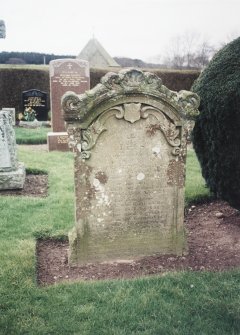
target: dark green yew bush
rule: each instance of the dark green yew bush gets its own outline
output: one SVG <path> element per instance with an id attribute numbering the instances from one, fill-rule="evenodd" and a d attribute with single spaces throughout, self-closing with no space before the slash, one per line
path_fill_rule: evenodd
<path id="1" fill-rule="evenodd" d="M 193 143 L 196 153 L 201 165 L 203 175 L 209 188 L 217 197 L 227 201 L 233 206 L 240 210 L 240 37 L 227 45 L 216 54 L 208 66 L 202 73 L 191 89 L 201 97 L 200 114 L 197 119 L 193 133 Z"/>

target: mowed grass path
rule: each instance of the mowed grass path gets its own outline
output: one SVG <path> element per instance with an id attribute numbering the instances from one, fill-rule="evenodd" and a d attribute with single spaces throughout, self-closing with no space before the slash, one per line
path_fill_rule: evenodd
<path id="1" fill-rule="evenodd" d="M 25 146 L 18 146 L 19 158 L 29 168 L 47 170 L 49 175 L 49 196 L 45 198 L 9 197 L 0 197 L 1 218 L 0 223 L 0 335 L 33 334 L 64 334 L 117 334 L 184 334 L 240 334 L 240 270 L 222 273 L 201 272 L 203 273 L 185 272 L 168 273 L 164 275 L 132 280 L 68 283 L 42 288 L 37 287 L 35 275 L 36 260 L 35 255 L 35 235 L 60 236 L 65 235 L 74 224 L 73 160 L 72 153 L 48 152 L 35 151 Z M 189 151 L 186 196 L 188 202 L 209 195 L 199 172 L 199 167 L 193 151 Z"/>

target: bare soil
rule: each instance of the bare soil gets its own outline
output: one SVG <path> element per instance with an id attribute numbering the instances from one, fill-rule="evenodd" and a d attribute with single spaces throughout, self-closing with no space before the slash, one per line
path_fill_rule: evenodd
<path id="1" fill-rule="evenodd" d="M 1 190 L 0 192 L 0 196 L 21 196 L 40 197 L 46 197 L 48 193 L 48 176 L 46 175 L 41 175 L 27 174 L 25 180 L 23 189 L 13 190 Z"/>
<path id="2" fill-rule="evenodd" d="M 194 206 L 188 209 L 185 219 L 185 223 L 187 228 L 188 250 L 188 254 L 184 256 L 166 255 L 158 255 L 127 262 L 120 262 L 93 264 L 90 264 L 80 267 L 68 265 L 68 242 L 49 239 L 45 240 L 38 240 L 36 248 L 37 264 L 37 278 L 38 284 L 42 286 L 56 283 L 64 281 L 95 280 L 129 278 L 139 277 L 148 275 L 165 273 L 167 271 L 187 270 L 200 271 L 220 271 L 240 267 L 240 212 L 229 206 L 226 202 L 220 201 L 215 201 Z"/>

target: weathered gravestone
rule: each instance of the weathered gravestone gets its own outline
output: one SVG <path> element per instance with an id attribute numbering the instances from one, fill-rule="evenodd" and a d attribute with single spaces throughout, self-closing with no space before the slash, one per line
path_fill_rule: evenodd
<path id="1" fill-rule="evenodd" d="M 12 124 L 15 125 L 16 123 L 16 115 L 15 108 L 3 107 L 2 110 L 4 111 L 8 111 L 11 115 L 12 120 Z"/>
<path id="2" fill-rule="evenodd" d="M 48 133 L 48 147 L 49 151 L 56 150 L 66 151 L 69 150 L 67 142 L 68 140 L 62 111 L 61 106 L 61 98 L 63 94 L 70 90 L 78 94 L 83 93 L 90 88 L 90 80 L 89 67 L 88 62 L 83 60 L 77 59 L 58 59 L 50 62 L 50 82 L 51 100 L 51 104 L 52 126 L 53 132 Z"/>
<path id="3" fill-rule="evenodd" d="M 37 89 L 30 89 L 32 90 L 23 91 L 22 94 L 22 102 L 23 112 L 30 107 L 36 112 L 36 119 L 39 121 L 47 121 L 48 117 L 48 113 L 49 109 L 48 108 L 47 93 Z"/>
<path id="4" fill-rule="evenodd" d="M 0 111 L 0 190 L 11 189 L 19 189 L 23 188 L 24 183 L 25 179 L 25 168 L 23 163 L 18 162 L 17 158 L 16 149 L 16 143 L 14 130 L 13 130 L 11 113 L 7 111 Z"/>
<path id="5" fill-rule="evenodd" d="M 75 154 L 76 225 L 69 235 L 70 247 L 69 262 L 80 264 L 91 262 L 126 260 L 154 254 L 183 254 L 186 250 L 186 244 L 183 221 L 184 217 L 184 196 L 186 140 L 185 117 L 196 114 L 199 103 L 198 95 L 186 91 L 174 92 L 167 89 L 156 75 L 132 69 L 106 75 L 95 88 L 79 96 L 69 92 L 62 99 L 64 114 L 68 127 L 69 143 Z"/>

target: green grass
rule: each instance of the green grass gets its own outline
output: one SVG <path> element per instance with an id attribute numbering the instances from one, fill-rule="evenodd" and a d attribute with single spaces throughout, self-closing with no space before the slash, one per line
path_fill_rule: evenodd
<path id="1" fill-rule="evenodd" d="M 51 128 L 45 127 L 41 127 L 33 129 L 20 127 L 15 127 L 15 131 L 16 139 L 17 144 L 43 144 L 47 143 L 47 133 L 51 131 Z"/>
<path id="2" fill-rule="evenodd" d="M 220 273 L 200 272 L 183 272 L 167 273 L 163 276 L 157 276 L 131 280 L 67 283 L 55 285 L 45 288 L 37 288 L 35 274 L 36 263 L 34 234 L 65 236 L 74 223 L 73 158 L 71 153 L 51 152 L 36 152 L 31 148 L 19 146 L 19 159 L 25 162 L 28 169 L 48 170 L 49 179 L 49 194 L 48 198 L 0 197 L 1 218 L 0 223 L 0 335 L 45 335 L 51 334 L 62 335 L 75 334 L 83 335 L 104 334 L 123 335 L 136 334 L 155 335 L 232 334 L 240 334 L 240 301 L 239 296 L 240 274 L 238 270 Z M 189 201 L 196 198 L 198 191 L 201 196 L 207 196 L 203 181 L 199 175 L 199 167 L 194 153 L 190 150 L 188 160 L 186 193 Z"/>
<path id="3" fill-rule="evenodd" d="M 200 166 L 197 160 L 196 155 L 193 149 L 188 149 L 187 162 L 186 174 L 185 195 L 185 202 L 186 206 L 193 202 L 200 202 L 205 201 L 210 198 L 210 194 L 209 190 L 206 186 L 205 182 L 201 174 L 201 171 Z"/>

